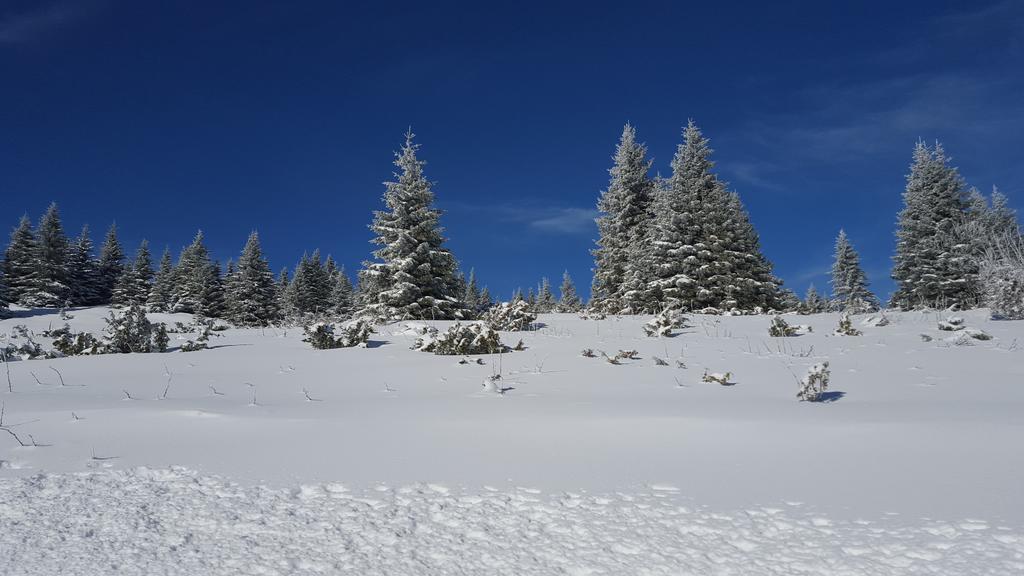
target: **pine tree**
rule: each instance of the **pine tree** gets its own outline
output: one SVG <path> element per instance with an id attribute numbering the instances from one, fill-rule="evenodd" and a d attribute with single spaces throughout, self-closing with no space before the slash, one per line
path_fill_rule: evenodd
<path id="1" fill-rule="evenodd" d="M 655 187 L 648 175 L 652 163 L 648 160 L 646 147 L 636 141 L 635 129 L 627 123 L 624 128 L 613 159 L 608 188 L 602 193 L 597 206 L 602 215 L 597 219 L 599 235 L 598 248 L 592 251 L 595 261 L 593 286 L 594 306 L 614 312 L 627 308 L 645 308 L 645 289 L 648 272 L 644 265 L 648 263 L 646 256 L 646 226 Z"/>
<path id="2" fill-rule="evenodd" d="M 801 309 L 802 312 L 808 314 L 815 314 L 825 312 L 828 306 L 827 302 L 817 291 L 813 283 L 811 284 L 806 292 Z"/>
<path id="3" fill-rule="evenodd" d="M 131 265 L 124 267 L 112 293 L 111 304 L 115 306 L 127 307 L 135 305 L 141 305 L 147 302 L 150 291 L 150 287 L 154 274 L 152 268 L 152 261 L 147 240 L 142 240 Z"/>
<path id="4" fill-rule="evenodd" d="M 355 309 L 355 297 L 353 285 L 343 267 L 340 267 L 334 277 L 334 287 L 331 296 L 331 313 L 337 317 L 342 319 L 351 317 Z"/>
<path id="5" fill-rule="evenodd" d="M 67 264 L 68 258 L 68 240 L 64 233 L 56 203 L 52 203 L 40 221 L 36 233 L 35 271 L 30 292 L 23 297 L 29 306 L 49 307 L 60 307 L 67 303 L 71 294 Z"/>
<path id="6" fill-rule="evenodd" d="M 726 286 L 726 292 L 729 303 L 722 307 L 729 308 L 735 307 L 744 310 L 753 310 L 759 308 L 765 311 L 779 307 L 779 288 L 781 281 L 772 274 L 772 265 L 762 253 L 758 234 L 750 221 L 749 216 L 737 193 L 730 192 L 728 198 L 728 208 L 729 218 L 724 228 L 724 233 L 729 240 L 725 243 L 726 270 L 725 274 L 729 279 Z"/>
<path id="7" fill-rule="evenodd" d="M 232 321 L 241 326 L 266 326 L 277 320 L 279 314 L 274 279 L 267 260 L 263 258 L 257 231 L 252 231 L 238 261 L 237 268 L 230 276 L 230 308 Z"/>
<path id="8" fill-rule="evenodd" d="M 37 240 L 30 221 L 27 215 L 23 215 L 17 227 L 12 231 L 9 244 L 5 252 L 4 267 L 5 280 L 8 292 L 7 297 L 10 302 L 25 305 L 36 283 L 35 279 L 36 271 L 35 259 L 37 252 Z"/>
<path id="9" fill-rule="evenodd" d="M 285 317 L 289 316 L 291 312 L 288 305 L 287 298 L 288 289 L 290 282 L 288 270 L 286 267 L 280 270 L 277 278 L 276 287 L 276 293 L 277 305 L 281 315 Z"/>
<path id="10" fill-rule="evenodd" d="M 182 251 L 174 270 L 170 302 L 170 311 L 192 313 L 214 318 L 223 306 L 223 290 L 221 285 L 219 265 L 215 267 L 210 258 L 208 251 L 204 244 L 204 235 L 200 230 L 191 244 Z"/>
<path id="11" fill-rule="evenodd" d="M 481 311 L 480 292 L 475 275 L 475 270 L 471 268 L 462 299 L 465 308 L 478 314 Z"/>
<path id="12" fill-rule="evenodd" d="M 581 302 L 576 292 L 575 286 L 572 279 L 567 270 L 563 274 L 562 283 L 560 287 L 560 299 L 558 305 L 558 311 L 565 313 L 573 313 L 581 310 Z"/>
<path id="13" fill-rule="evenodd" d="M 159 268 L 156 274 L 146 302 L 150 311 L 157 312 L 165 312 L 169 310 L 171 305 L 172 294 L 174 286 L 174 268 L 171 255 L 169 248 L 165 248 L 160 263 Z"/>
<path id="14" fill-rule="evenodd" d="M 834 260 L 831 272 L 832 276 L 831 280 L 833 299 L 835 307 L 844 311 L 857 313 L 878 310 L 878 299 L 870 292 L 866 275 L 860 264 L 860 257 L 848 239 L 845 231 L 841 229 L 836 240 Z"/>
<path id="15" fill-rule="evenodd" d="M 0 267 L 0 319 L 8 317 L 10 315 L 9 306 L 10 303 L 8 293 L 5 276 L 2 267 Z"/>
<path id="16" fill-rule="evenodd" d="M 93 245 L 90 235 L 89 227 L 85 225 L 78 236 L 69 248 L 68 265 L 69 282 L 71 290 L 70 299 L 72 304 L 76 306 L 90 306 L 99 303 L 99 288 L 98 265 L 93 256 Z"/>
<path id="17" fill-rule="evenodd" d="M 376 235 L 373 242 L 381 246 L 374 254 L 376 262 L 365 262 L 360 277 L 368 312 L 378 317 L 426 319 L 454 319 L 468 315 L 459 302 L 456 259 L 444 246 L 443 230 L 439 223 L 440 211 L 435 208 L 431 184 L 423 175 L 424 162 L 417 158 L 418 145 L 413 143 L 413 133 L 406 133 L 406 141 L 395 161 L 398 171 L 393 182 L 387 182 L 384 200 L 387 210 L 375 212 L 371 228 Z"/>
<path id="18" fill-rule="evenodd" d="M 514 291 L 512 295 L 511 302 L 515 303 L 516 302 L 525 300 L 524 297 L 523 292 L 521 287 L 517 287 Z"/>
<path id="19" fill-rule="evenodd" d="M 931 148 L 919 141 L 915 148 L 910 172 L 903 195 L 904 207 L 899 215 L 897 234 L 897 247 L 892 275 L 897 284 L 897 290 L 892 298 L 892 305 L 907 309 L 918 306 L 939 307 L 954 305 L 970 306 L 974 304 L 971 294 L 977 281 L 971 274 L 971 260 L 966 252 L 969 248 L 958 242 L 957 228 L 962 223 L 967 207 L 964 196 L 965 185 L 956 168 L 951 167 L 940 143 Z"/>
<path id="20" fill-rule="evenodd" d="M 489 309 L 493 306 L 493 301 L 488 287 L 486 286 L 481 290 L 478 302 L 478 310 L 481 312 L 485 311 Z"/>
<path id="21" fill-rule="evenodd" d="M 540 313 L 549 313 L 555 310 L 557 302 L 552 292 L 550 282 L 547 277 L 543 277 L 538 288 L 535 310 Z"/>
<path id="22" fill-rule="evenodd" d="M 101 247 L 98 268 L 98 304 L 109 304 L 112 298 L 113 290 L 124 269 L 125 256 L 117 236 L 116 224 L 112 224 L 108 230 L 104 242 Z"/>

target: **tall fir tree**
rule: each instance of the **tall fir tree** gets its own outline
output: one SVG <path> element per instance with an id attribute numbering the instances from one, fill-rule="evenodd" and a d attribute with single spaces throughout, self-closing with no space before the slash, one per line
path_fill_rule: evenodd
<path id="1" fill-rule="evenodd" d="M 125 255 L 117 236 L 116 223 L 111 225 L 107 232 L 104 242 L 101 247 L 98 268 L 98 304 L 107 304 L 111 302 L 114 288 L 124 269 Z"/>
<path id="2" fill-rule="evenodd" d="M 99 303 L 99 289 L 98 264 L 93 255 L 93 244 L 88 225 L 84 225 L 78 236 L 69 247 L 68 264 L 69 283 L 71 291 L 70 298 L 73 305 L 78 306 L 91 306 Z"/>
<path id="3" fill-rule="evenodd" d="M 52 203 L 40 221 L 36 233 L 35 272 L 33 276 L 32 290 L 24 297 L 28 305 L 43 307 L 60 307 L 68 303 L 71 295 L 68 270 L 68 252 L 69 244 L 61 223 L 58 209 L 56 203 Z"/>
<path id="4" fill-rule="evenodd" d="M 369 313 L 381 318 L 453 319 L 469 316 L 460 303 L 461 295 L 458 291 L 457 260 L 444 245 L 443 231 L 439 222 L 441 212 L 434 207 L 434 195 L 423 171 L 425 163 L 417 158 L 418 145 L 413 143 L 413 135 L 410 130 L 406 135 L 405 142 L 394 163 L 398 169 L 394 181 L 386 183 L 384 199 L 386 210 L 375 212 L 371 228 L 375 235 L 373 242 L 381 247 L 372 253 L 377 261 L 366 261 L 360 275 L 360 288 L 367 290 L 363 297 Z"/>
<path id="5" fill-rule="evenodd" d="M 344 267 L 340 267 L 334 276 L 334 285 L 331 297 L 331 311 L 334 316 L 342 319 L 351 317 L 355 309 L 355 295 L 353 285 L 346 272 Z"/>
<path id="6" fill-rule="evenodd" d="M 463 304 L 467 309 L 476 313 L 481 312 L 480 291 L 475 274 L 475 270 L 471 268 L 464 292 L 462 298 Z"/>
<path id="7" fill-rule="evenodd" d="M 599 236 L 596 249 L 592 251 L 595 263 L 592 289 L 594 306 L 608 311 L 617 312 L 625 308 L 646 308 L 644 298 L 637 298 L 644 294 L 648 276 L 645 239 L 649 212 L 654 194 L 654 185 L 648 174 L 653 163 L 647 159 L 647 148 L 636 141 L 635 129 L 628 122 L 624 127 L 613 160 L 608 187 L 602 192 L 597 205 L 601 215 L 597 220 Z"/>
<path id="8" fill-rule="evenodd" d="M 5 252 L 4 265 L 4 274 L 8 292 L 7 297 L 10 302 L 28 306 L 28 298 L 36 285 L 35 276 L 37 271 L 35 260 L 37 252 L 37 239 L 30 220 L 27 215 L 23 215 L 17 227 L 13 229 L 8 246 Z"/>
<path id="9" fill-rule="evenodd" d="M 4 271 L 2 267 L 0 267 L 0 318 L 5 318 L 10 315 L 9 304 L 10 304 Z"/>
<path id="10" fill-rule="evenodd" d="M 557 301 L 552 291 L 550 282 L 547 277 L 543 277 L 538 287 L 535 311 L 542 313 L 549 313 L 554 311 L 557 305 Z"/>
<path id="11" fill-rule="evenodd" d="M 279 311 L 282 317 L 287 317 L 290 313 L 287 300 L 288 289 L 290 282 L 289 275 L 287 267 L 283 267 L 279 272 L 276 283 L 276 297 Z"/>
<path id="12" fill-rule="evenodd" d="M 815 314 L 827 311 L 828 304 L 825 298 L 819 294 L 813 282 L 807 289 L 801 308 L 801 311 L 806 314 Z"/>
<path id="13" fill-rule="evenodd" d="M 143 240 L 140 245 L 131 264 L 124 267 L 112 293 L 111 304 L 116 306 L 127 307 L 146 304 L 149 296 L 151 285 L 154 274 L 152 267 L 152 260 L 147 241 Z"/>
<path id="14" fill-rule="evenodd" d="M 727 265 L 726 274 L 730 279 L 726 287 L 726 293 L 730 302 L 725 308 L 735 307 L 746 310 L 753 310 L 759 308 L 765 311 L 783 306 L 780 302 L 780 289 L 781 281 L 772 274 L 772 266 L 761 250 L 759 237 L 737 192 L 730 192 L 727 201 L 728 219 L 723 232 L 730 240 L 726 245 L 725 253 Z"/>
<path id="15" fill-rule="evenodd" d="M 170 310 L 171 304 L 172 294 L 174 286 L 174 267 L 171 255 L 170 249 L 166 246 L 156 273 L 146 301 L 148 308 L 154 312 L 165 312 Z"/>
<path id="16" fill-rule="evenodd" d="M 970 306 L 976 303 L 972 293 L 978 281 L 971 274 L 972 260 L 966 252 L 970 249 L 958 241 L 957 229 L 963 221 L 967 208 L 965 200 L 965 185 L 956 168 L 951 166 L 940 143 L 931 148 L 922 142 L 918 142 L 914 151 L 912 164 L 903 196 L 904 206 L 899 215 L 897 233 L 897 245 L 892 276 L 897 283 L 897 289 L 892 298 L 892 305 L 905 309 L 923 306 L 931 307 Z"/>
<path id="17" fill-rule="evenodd" d="M 279 315 L 274 277 L 267 261 L 263 256 L 257 231 L 252 231 L 238 261 L 236 270 L 230 275 L 229 306 L 232 321 L 241 326 L 266 326 L 276 321 Z"/>
<path id="18" fill-rule="evenodd" d="M 833 306 L 839 309 L 856 313 L 878 310 L 878 300 L 868 288 L 867 276 L 861 266 L 859 255 L 849 241 L 845 231 L 841 229 L 837 237 L 835 245 L 834 260 L 831 271 L 831 278 L 833 301 Z"/>
<path id="19" fill-rule="evenodd" d="M 493 300 L 490 292 L 488 287 L 484 286 L 481 290 L 478 302 L 478 310 L 481 312 L 485 311 L 489 309 L 493 306 Z"/>
<path id="20" fill-rule="evenodd" d="M 220 285 L 219 270 L 215 270 L 204 242 L 204 235 L 202 231 L 198 231 L 192 243 L 182 250 L 174 270 L 170 304 L 170 311 L 198 314 L 209 317 L 214 317 L 209 313 L 223 306 L 223 293 Z"/>
<path id="21" fill-rule="evenodd" d="M 558 311 L 565 313 L 573 313 L 581 310 L 581 301 L 576 291 L 575 285 L 567 270 L 563 272 L 562 282 L 560 288 L 560 298 L 558 304 Z"/>

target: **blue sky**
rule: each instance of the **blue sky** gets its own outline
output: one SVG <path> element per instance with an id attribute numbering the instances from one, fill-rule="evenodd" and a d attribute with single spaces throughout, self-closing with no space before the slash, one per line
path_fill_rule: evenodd
<path id="1" fill-rule="evenodd" d="M 395 2 L 135 2 L 108 0 L 0 2 L 0 226 L 13 227 L 23 212 L 36 219 L 52 199 L 58 202 L 70 232 L 88 221 L 97 240 L 115 219 L 130 250 L 145 236 L 158 252 L 167 244 L 176 252 L 202 227 L 217 258 L 236 257 L 251 229 L 258 228 L 273 269 L 293 265 L 305 249 L 330 252 L 353 272 L 371 251 L 367 226 L 407 126 L 416 131 L 444 218 L 450 246 L 462 263 L 501 296 L 567 268 L 585 293 L 589 287 L 594 210 L 623 122 L 632 122 L 664 174 L 685 122 L 692 116 L 712 140 L 720 174 L 741 194 L 761 235 L 764 250 L 787 285 L 802 294 L 810 281 L 825 287 L 834 236 L 844 226 L 860 252 L 874 288 L 884 297 L 893 288 L 888 276 L 896 214 L 913 145 L 918 139 L 941 140 L 969 182 L 986 192 L 997 184 L 1020 209 L 1024 204 L 1024 2 L 717 2 L 688 6 L 682 2 L 581 3 Z"/>

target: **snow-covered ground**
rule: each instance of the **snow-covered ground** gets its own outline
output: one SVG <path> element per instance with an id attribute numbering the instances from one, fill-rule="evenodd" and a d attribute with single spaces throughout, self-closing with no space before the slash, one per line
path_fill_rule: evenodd
<path id="1" fill-rule="evenodd" d="M 1024 322 L 991 322 L 984 310 L 957 314 L 995 338 L 954 346 L 937 326 L 947 313 L 893 313 L 887 327 L 857 325 L 863 336 L 832 336 L 838 316 L 786 317 L 814 331 L 794 338 L 768 338 L 769 317 L 690 316 L 691 327 L 672 338 L 645 338 L 640 317 L 584 320 L 568 315 L 545 315 L 539 331 L 501 334 L 507 345 L 523 339 L 526 351 L 483 357 L 483 365 L 415 351 L 399 325 L 382 328 L 367 349 L 311 350 L 298 330 L 228 330 L 203 352 L 83 357 L 10 362 L 11 394 L 1 373 L 4 423 L 41 446 L 21 448 L 7 435 L 0 436 L 0 573 L 300 573 L 407 574 L 440 573 L 701 574 L 1011 574 L 1024 572 L 1024 341 Z M 798 403 L 795 377 L 825 359 L 832 368 L 831 402 Z M 0 322 L 0 334 L 21 323 L 37 332 L 62 324 L 55 314 L 25 311 Z M 74 310 L 71 329 L 101 331 L 105 309 Z M 609 353 L 636 348 L 640 358 L 615 365 L 579 354 L 584 347 Z M 482 388 L 483 379 L 500 370 L 508 390 L 503 396 Z M 732 387 L 701 382 L 703 371 L 732 372 Z M 654 355 L 671 365 L 655 366 Z"/>

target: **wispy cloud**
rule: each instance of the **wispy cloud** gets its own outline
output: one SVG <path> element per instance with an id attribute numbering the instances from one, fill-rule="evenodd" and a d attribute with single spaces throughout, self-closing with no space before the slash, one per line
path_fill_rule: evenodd
<path id="1" fill-rule="evenodd" d="M 0 14 L 0 44 L 20 44 L 33 41 L 40 36 L 64 25 L 76 15 L 77 10 L 73 5 L 67 2 L 59 2 L 49 4 L 28 12 Z"/>
<path id="2" fill-rule="evenodd" d="M 596 209 L 588 208 L 542 205 L 534 203 L 514 204 L 486 205 L 459 203 L 450 203 L 445 206 L 449 211 L 480 213 L 485 213 L 505 223 L 518 224 L 536 232 L 557 235 L 580 235 L 597 233 L 594 219 L 600 214 Z"/>

